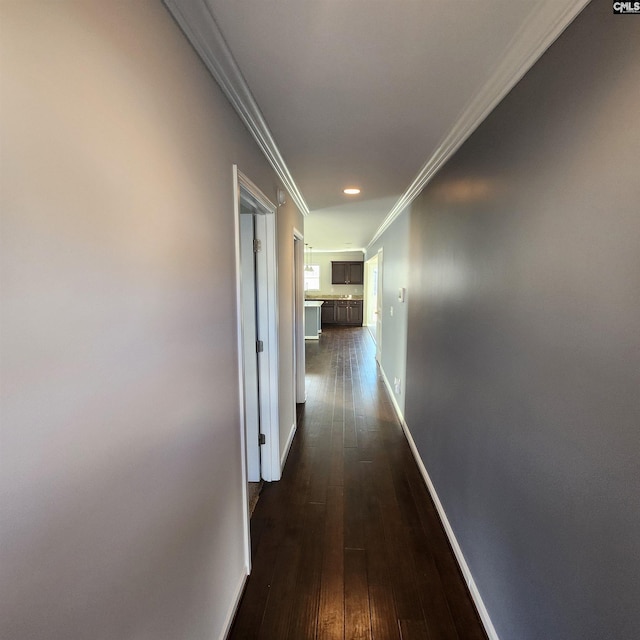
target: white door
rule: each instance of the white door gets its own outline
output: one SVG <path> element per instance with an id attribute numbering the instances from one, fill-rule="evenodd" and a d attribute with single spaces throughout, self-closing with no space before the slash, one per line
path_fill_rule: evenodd
<path id="1" fill-rule="evenodd" d="M 251 569 L 251 550 L 248 493 L 248 482 L 262 479 L 266 481 L 279 480 L 281 475 L 279 450 L 278 365 L 277 301 L 277 261 L 275 207 L 253 183 L 233 165 L 235 229 L 236 275 L 238 338 L 238 368 L 240 397 L 242 457 L 239 461 L 243 478 L 245 570 L 248 576 Z M 262 349 L 258 354 L 258 339 Z M 254 239 L 260 243 L 254 247 Z"/>
<path id="2" fill-rule="evenodd" d="M 254 448 L 258 441 L 259 453 L 259 477 L 266 481 L 280 480 L 281 473 L 279 434 L 278 380 L 277 263 L 275 207 L 253 183 L 234 167 L 237 255 L 237 274 L 240 378 L 242 402 L 243 475 L 250 481 L 248 465 L 252 464 L 251 475 L 255 477 L 256 454 Z M 260 439 L 256 438 L 256 423 Z"/>
<path id="3" fill-rule="evenodd" d="M 255 286 L 254 217 L 253 212 L 244 212 L 241 207 L 240 224 L 240 244 L 242 320 L 244 395 L 244 407 L 247 463 L 247 481 L 252 482 L 259 482 L 261 477 L 259 435 L 260 433 L 259 382 L 258 372 L 256 296 Z"/>

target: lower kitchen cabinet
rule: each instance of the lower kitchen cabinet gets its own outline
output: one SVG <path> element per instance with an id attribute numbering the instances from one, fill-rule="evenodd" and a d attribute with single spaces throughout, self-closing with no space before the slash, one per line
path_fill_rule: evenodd
<path id="1" fill-rule="evenodd" d="M 362 300 L 324 300 L 324 304 L 320 308 L 320 315 L 322 324 L 348 324 L 362 326 Z"/>
<path id="2" fill-rule="evenodd" d="M 327 324 L 346 325 L 356 325 L 361 326 L 363 322 L 363 300 L 333 299 L 329 300 L 325 300 L 321 308 L 321 321 L 323 325 Z"/>
<path id="3" fill-rule="evenodd" d="M 348 312 L 349 308 L 345 303 L 341 303 L 343 304 L 337 303 L 335 311 L 335 324 L 348 324 Z"/>
<path id="4" fill-rule="evenodd" d="M 325 300 L 321 308 L 321 320 L 322 324 L 335 324 L 335 300 Z"/>
<path id="5" fill-rule="evenodd" d="M 357 325 L 361 326 L 363 322 L 363 302 L 360 300 L 338 300 L 336 302 L 335 319 L 336 317 L 335 323 L 345 325 Z"/>

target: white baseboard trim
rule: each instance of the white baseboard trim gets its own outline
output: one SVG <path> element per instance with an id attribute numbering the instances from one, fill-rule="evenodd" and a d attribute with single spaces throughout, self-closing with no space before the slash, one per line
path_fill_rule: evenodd
<path id="1" fill-rule="evenodd" d="M 224 640 L 227 638 L 232 626 L 235 615 L 241 599 L 248 576 L 246 572 L 246 567 L 244 567 L 244 571 L 245 571 L 241 577 L 240 582 L 236 590 L 235 596 L 231 606 L 227 614 L 222 631 L 217 640 Z"/>
<path id="2" fill-rule="evenodd" d="M 375 325 L 367 325 L 369 324 L 365 325 L 370 335 L 374 342 L 375 344 L 376 338 L 376 334 L 375 336 L 376 329 Z"/>
<path id="3" fill-rule="evenodd" d="M 446 533 L 477 609 L 486 632 L 491 640 L 499 640 L 498 636 L 474 580 L 452 528 L 449 522 L 444 509 L 418 451 L 407 424 L 403 419 L 401 423 L 413 454 L 417 464 L 433 500 Z"/>
<path id="4" fill-rule="evenodd" d="M 384 370 L 380 367 L 384 383 L 406 437 L 415 460 L 436 507 L 439 516 L 455 555 L 456 559 L 464 577 L 486 632 L 490 640 L 500 640 L 494 627 L 457 540 L 438 495 L 422 460 L 408 426 L 401 411 L 388 379 Z"/>
<path id="5" fill-rule="evenodd" d="M 295 421 L 291 427 L 290 432 L 287 439 L 287 442 L 283 451 L 280 462 L 280 468 L 281 474 L 285 464 L 296 432 L 296 425 Z"/>
<path id="6" fill-rule="evenodd" d="M 384 370 L 380 364 L 379 368 L 383 378 L 387 392 L 392 402 L 395 411 L 398 418 L 406 433 L 404 417 L 396 398 L 391 385 L 388 379 Z"/>

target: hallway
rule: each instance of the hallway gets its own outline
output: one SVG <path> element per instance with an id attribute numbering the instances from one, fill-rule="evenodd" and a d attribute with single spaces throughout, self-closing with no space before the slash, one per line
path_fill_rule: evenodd
<path id="1" fill-rule="evenodd" d="M 253 567 L 230 637 L 234 639 L 390 639 L 470 640 L 486 638 L 435 510 L 376 368 L 374 344 L 365 328 L 326 328 L 317 343 L 306 342 L 307 372 L 307 403 L 299 408 L 298 429 L 281 481 L 264 487 L 251 521 Z"/>

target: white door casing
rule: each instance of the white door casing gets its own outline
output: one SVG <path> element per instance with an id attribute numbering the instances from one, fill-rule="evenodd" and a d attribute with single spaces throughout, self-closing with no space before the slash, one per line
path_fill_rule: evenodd
<path id="1" fill-rule="evenodd" d="M 234 214 L 235 230 L 237 323 L 238 329 L 238 365 L 240 412 L 241 466 L 243 483 L 245 552 L 245 567 L 248 575 L 251 566 L 249 508 L 247 486 L 248 478 L 245 400 L 248 388 L 245 379 L 245 333 L 249 336 L 253 330 L 244 326 L 242 269 L 241 258 L 241 208 L 253 209 L 254 231 L 255 237 L 260 243 L 260 249 L 255 255 L 255 271 L 256 333 L 262 344 L 262 351 L 257 355 L 258 395 L 257 403 L 259 407 L 260 429 L 265 441 L 260 447 L 260 474 L 265 481 L 275 481 L 281 478 L 281 470 L 279 457 L 278 352 L 278 310 L 277 277 L 276 206 L 233 164 Z"/>
<path id="2" fill-rule="evenodd" d="M 383 297 L 383 250 L 381 247 L 378 251 L 377 272 L 377 294 L 376 301 L 377 305 L 376 314 L 376 360 L 381 366 L 382 350 L 383 311 L 384 310 Z"/>
<path id="3" fill-rule="evenodd" d="M 376 326 L 377 302 L 377 280 L 378 257 L 377 253 L 365 262 L 364 297 L 363 324 L 367 327 L 374 341 L 376 340 L 375 330 Z"/>
<path id="4" fill-rule="evenodd" d="M 241 208 L 253 209 L 255 238 L 260 249 L 255 253 L 255 288 L 257 331 L 257 338 L 262 342 L 262 350 L 258 355 L 259 405 L 261 432 L 266 442 L 261 447 L 261 468 L 262 478 L 266 481 L 280 480 L 279 443 L 278 377 L 278 314 L 277 299 L 276 207 L 261 191 L 258 187 L 239 171 L 234 164 L 234 175 L 236 195 L 236 218 L 239 220 Z M 241 309 L 239 315 L 240 330 L 243 331 Z M 245 386 L 243 378 L 241 393 L 245 394 Z M 242 283 L 239 277 L 238 287 L 241 291 Z M 241 275 L 241 268 L 237 268 L 237 274 Z M 242 363 L 244 359 L 239 353 L 239 359 Z M 241 256 L 237 255 L 238 263 Z M 242 301 L 242 295 L 237 298 Z"/>
<path id="5" fill-rule="evenodd" d="M 294 264 L 293 275 L 294 325 L 294 393 L 295 403 L 306 403 L 305 372 L 305 350 L 304 327 L 304 278 L 303 274 L 304 264 L 304 242 L 302 233 L 294 228 Z"/>

